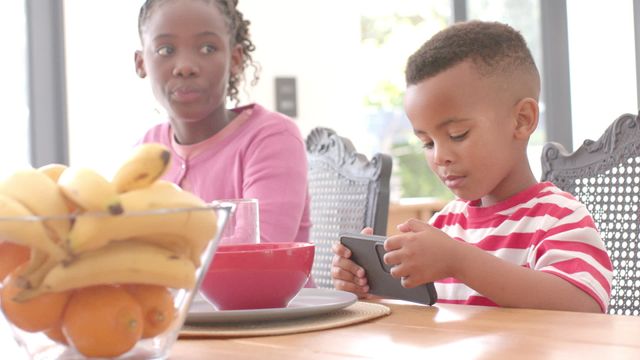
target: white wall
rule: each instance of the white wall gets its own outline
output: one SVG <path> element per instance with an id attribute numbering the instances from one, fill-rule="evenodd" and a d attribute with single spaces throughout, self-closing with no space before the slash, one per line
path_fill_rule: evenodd
<path id="1" fill-rule="evenodd" d="M 297 80 L 298 116 L 297 120 L 304 137 L 315 125 L 344 129 L 343 134 L 349 137 L 357 137 L 360 125 L 344 126 L 349 123 L 357 123 L 362 116 L 363 92 L 358 70 L 361 60 L 356 55 L 360 46 L 360 12 L 357 8 L 361 1 L 328 0 L 323 1 L 259 0 L 242 0 L 239 4 L 240 9 L 251 22 L 251 34 L 256 46 L 254 58 L 262 65 L 262 73 L 258 85 L 251 91 L 251 100 L 256 101 L 271 109 L 275 109 L 274 89 L 276 76 L 294 76 Z"/>

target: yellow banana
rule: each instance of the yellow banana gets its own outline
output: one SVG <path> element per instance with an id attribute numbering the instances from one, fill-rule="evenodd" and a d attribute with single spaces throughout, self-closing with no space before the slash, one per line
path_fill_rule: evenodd
<path id="1" fill-rule="evenodd" d="M 42 221 L 38 220 L 26 220 L 25 218 L 34 216 L 26 207 L 12 197 L 0 193 L 0 218 L 5 218 L 0 221 L 0 237 L 4 240 L 27 246 L 33 249 L 39 250 L 47 254 L 53 259 L 60 261 L 66 258 L 67 255 L 63 248 L 54 243 Z"/>
<path id="2" fill-rule="evenodd" d="M 68 238 L 68 247 L 72 253 L 76 254 L 97 249 L 104 246 L 112 241 L 120 241 L 132 238 L 140 238 L 150 242 L 157 240 L 160 246 L 179 246 L 181 242 L 187 249 L 183 252 L 190 254 L 192 260 L 197 267 L 200 262 L 200 256 L 217 231 L 217 218 L 214 210 L 206 207 L 205 203 L 198 197 L 166 181 L 157 181 L 148 187 L 123 193 L 120 197 L 126 212 L 119 216 L 77 216 Z M 170 209 L 166 212 L 153 214 L 139 214 L 152 210 Z M 172 209 L 193 209 L 189 211 L 172 211 Z M 175 240 L 170 239 L 175 236 Z"/>
<path id="3" fill-rule="evenodd" d="M 60 263 L 60 261 L 53 258 L 41 252 L 35 251 L 38 255 L 37 260 L 34 260 L 34 251 L 32 251 L 30 260 L 26 268 L 17 274 L 17 283 L 20 288 L 31 289 L 39 287 L 43 280 L 50 270 Z"/>
<path id="4" fill-rule="evenodd" d="M 43 265 L 49 258 L 48 254 L 38 249 L 34 248 L 30 248 L 30 254 L 29 259 L 26 266 L 20 267 L 17 274 L 19 278 L 28 275 Z M 24 285 L 20 287 L 25 287 Z"/>
<path id="5" fill-rule="evenodd" d="M 54 233 L 54 237 L 53 241 L 57 243 L 66 238 L 70 228 L 70 220 L 63 217 L 68 215 L 68 209 L 64 198 L 55 182 L 42 172 L 35 169 L 25 169 L 16 171 L 6 178 L 0 184 L 0 193 L 9 196 L 13 198 L 27 208 L 32 215 L 41 216 L 59 216 L 59 219 L 50 219 L 45 221 L 44 225 Z"/>
<path id="6" fill-rule="evenodd" d="M 33 215 L 46 217 L 51 215 L 59 218 L 42 220 L 46 233 L 52 242 L 59 243 L 66 238 L 70 228 L 70 219 L 65 217 L 69 211 L 67 202 L 54 179 L 56 173 L 61 173 L 60 168 L 58 164 L 38 169 L 25 169 L 16 171 L 0 183 L 0 192 L 16 200 L 22 205 Z M 27 288 L 35 286 L 40 282 L 47 271 L 54 266 L 57 260 L 41 249 L 32 247 L 30 258 L 26 266 L 22 267 L 18 277 L 20 286 Z"/>
<path id="7" fill-rule="evenodd" d="M 158 179 L 165 173 L 168 168 L 171 156 L 170 150 L 162 144 L 156 143 L 145 143 L 138 146 L 134 149 L 132 154 L 120 167 L 116 172 L 112 180 L 117 192 L 122 193 L 137 189 L 140 189 L 148 186 Z"/>
<path id="8" fill-rule="evenodd" d="M 16 295 L 15 301 L 24 301 L 43 293 L 68 290 L 102 284 L 150 284 L 164 286 L 172 288 L 185 288 L 189 289 L 195 287 L 195 274 L 196 268 L 190 260 L 179 256 L 168 250 L 150 244 L 130 241 L 124 241 L 110 244 L 95 251 L 87 252 L 68 262 L 59 264 L 49 271 L 38 288 L 25 290 Z"/>
<path id="9" fill-rule="evenodd" d="M 55 163 L 51 163 L 37 168 L 37 170 L 43 173 L 53 180 L 57 184 L 59 178 L 63 171 L 69 167 L 67 165 Z M 63 197 L 69 213 L 74 213 L 77 209 L 76 204 L 66 197 L 62 196 Z"/>
<path id="10" fill-rule="evenodd" d="M 53 163 L 51 163 L 37 168 L 37 170 L 43 173 L 53 180 L 56 184 L 61 174 L 68 166 L 63 164 Z"/>
<path id="11" fill-rule="evenodd" d="M 121 201 L 114 187 L 110 182 L 97 172 L 89 168 L 77 167 L 69 167 L 63 171 L 58 180 L 58 184 L 64 195 L 81 208 L 87 211 L 107 212 L 116 215 L 123 212 Z"/>
<path id="12" fill-rule="evenodd" d="M 140 242 L 149 243 L 171 251 L 177 255 L 188 258 L 192 258 L 190 242 L 189 239 L 181 235 L 169 234 L 155 234 L 151 235 L 147 235 L 134 237 L 126 240 L 130 240 Z M 194 262 L 194 265 L 198 266 L 201 264 Z"/>

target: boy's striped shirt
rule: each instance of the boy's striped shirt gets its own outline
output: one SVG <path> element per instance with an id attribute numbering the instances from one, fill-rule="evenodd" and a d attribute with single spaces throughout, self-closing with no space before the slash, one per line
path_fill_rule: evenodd
<path id="1" fill-rule="evenodd" d="M 568 193 L 564 192 L 549 182 L 537 184 L 502 202 L 488 207 L 477 207 L 478 201 L 472 202 L 454 200 L 431 218 L 430 223 L 443 231 L 453 238 L 476 246 L 498 257 L 513 263 L 539 271 L 547 272 L 563 278 L 592 296 L 599 304 L 603 312 L 606 312 L 611 290 L 612 264 L 592 218 L 585 206 Z M 497 305 L 493 302 L 452 277 L 435 282 L 440 303 L 457 303 L 479 305 Z"/>

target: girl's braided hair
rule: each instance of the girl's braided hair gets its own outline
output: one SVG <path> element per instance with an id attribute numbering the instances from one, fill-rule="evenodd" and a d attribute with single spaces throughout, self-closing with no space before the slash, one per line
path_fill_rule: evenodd
<path id="1" fill-rule="evenodd" d="M 236 74 L 232 74 L 229 79 L 227 96 L 238 105 L 239 101 L 238 95 L 239 91 L 238 87 L 241 81 L 244 80 L 244 72 L 247 67 L 253 67 L 253 78 L 250 85 L 255 85 L 259 78 L 259 66 L 253 62 L 251 54 L 255 49 L 255 46 L 251 40 L 249 30 L 250 21 L 244 19 L 243 15 L 237 8 L 238 0 L 197 0 L 210 4 L 216 5 L 226 20 L 228 30 L 231 35 L 231 47 L 239 43 L 242 48 L 243 60 L 241 64 L 241 71 Z M 146 0 L 140 9 L 138 20 L 138 33 L 142 39 L 143 28 L 146 22 L 151 15 L 154 9 L 163 3 L 172 0 Z"/>

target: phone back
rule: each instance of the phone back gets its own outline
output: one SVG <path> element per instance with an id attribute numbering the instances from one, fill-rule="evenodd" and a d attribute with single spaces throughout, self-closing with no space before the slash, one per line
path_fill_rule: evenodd
<path id="1" fill-rule="evenodd" d="M 341 243 L 352 251 L 351 259 L 365 269 L 368 282 L 370 289 L 370 293 L 375 295 L 420 303 L 430 305 L 434 304 L 437 299 L 437 294 L 433 283 L 429 283 L 413 288 L 406 288 L 401 285 L 400 279 L 393 278 L 390 273 L 390 266 L 384 263 L 383 258 L 385 251 L 383 245 L 385 237 L 374 235 L 350 234 L 343 234 L 340 238 Z"/>

